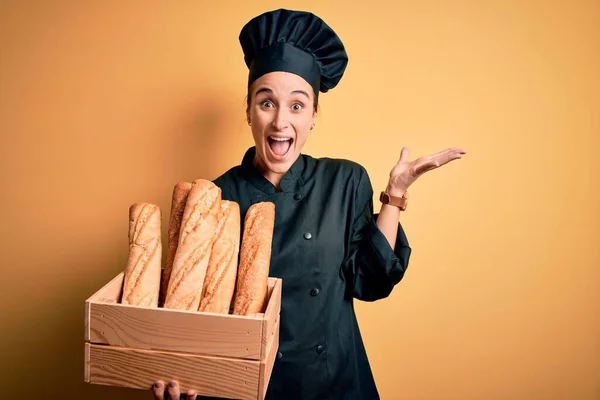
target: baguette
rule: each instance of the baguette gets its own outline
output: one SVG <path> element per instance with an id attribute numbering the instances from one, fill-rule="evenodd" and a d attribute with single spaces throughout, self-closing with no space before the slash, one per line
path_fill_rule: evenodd
<path id="1" fill-rule="evenodd" d="M 191 182 L 178 182 L 173 189 L 171 208 L 168 231 L 168 242 L 167 255 L 164 269 L 162 275 L 159 305 L 163 307 L 172 270 L 173 263 L 178 246 L 181 224 L 187 200 L 192 184 Z"/>
<path id="2" fill-rule="evenodd" d="M 129 256 L 127 266 L 125 271 L 121 303 L 140 306 L 157 307 L 158 303 L 160 286 L 162 249 L 161 238 L 161 212 L 158 206 L 146 203 L 136 203 L 129 207 Z"/>
<path id="3" fill-rule="evenodd" d="M 192 184 L 183 215 L 178 246 L 175 256 L 166 294 L 164 307 L 192 311 L 198 310 L 208 263 L 214 239 L 221 199 L 221 189 L 208 180 L 197 179 Z"/>
<path id="4" fill-rule="evenodd" d="M 245 218 L 237 282 L 234 298 L 234 308 L 233 313 L 237 315 L 246 315 L 263 312 L 263 308 L 266 300 L 272 243 L 275 215 L 275 204 L 270 202 L 261 202 L 253 205 L 249 208 Z"/>
<path id="5" fill-rule="evenodd" d="M 204 283 L 203 293 L 200 304 L 199 311 L 229 314 L 236 282 L 240 239 L 240 208 L 236 202 L 222 200 L 217 229 L 215 235 L 215 241 L 211 253 Z"/>

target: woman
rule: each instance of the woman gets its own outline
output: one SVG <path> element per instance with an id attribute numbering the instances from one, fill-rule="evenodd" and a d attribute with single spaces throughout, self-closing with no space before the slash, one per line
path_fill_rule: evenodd
<path id="1" fill-rule="evenodd" d="M 274 400 L 309 399 L 379 399 L 353 308 L 353 298 L 371 302 L 386 297 L 403 276 L 408 264 L 411 250 L 399 220 L 400 211 L 406 209 L 407 189 L 423 173 L 461 157 L 466 152 L 458 147 L 409 162 L 409 149 L 403 148 L 398 162 L 391 171 L 387 187 L 381 196 L 382 204 L 380 214 L 373 214 L 372 188 L 368 174 L 361 165 L 347 160 L 326 158 L 317 159 L 300 153 L 315 123 L 319 94 L 335 87 L 344 73 L 348 60 L 343 44 L 332 29 L 311 13 L 277 9 L 254 18 L 242 29 L 240 39 L 249 71 L 247 117 L 256 144 L 246 152 L 240 166 L 232 168 L 214 181 L 222 190 L 222 198 L 239 203 L 243 221 L 246 212 L 252 204 L 263 201 L 275 202 L 276 214 L 269 276 L 282 277 L 283 286 L 280 324 L 280 343 L 266 398 Z M 171 382 L 166 388 L 163 382 L 157 382 L 153 388 L 155 399 L 179 399 L 178 382 Z M 189 392 L 187 398 L 197 398 L 193 392 Z"/>

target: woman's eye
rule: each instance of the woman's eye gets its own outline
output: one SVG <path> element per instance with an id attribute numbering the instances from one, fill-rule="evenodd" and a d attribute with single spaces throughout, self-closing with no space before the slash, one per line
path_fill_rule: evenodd
<path id="1" fill-rule="evenodd" d="M 292 105 L 292 109 L 296 111 L 298 111 L 302 110 L 303 106 L 301 103 L 296 103 Z"/>
<path id="2" fill-rule="evenodd" d="M 260 105 L 265 108 L 269 108 L 273 107 L 273 103 L 272 102 L 268 100 L 265 100 L 261 102 Z"/>

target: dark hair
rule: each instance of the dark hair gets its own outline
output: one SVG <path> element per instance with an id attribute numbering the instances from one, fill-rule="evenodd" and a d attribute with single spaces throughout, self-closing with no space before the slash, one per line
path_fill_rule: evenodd
<path id="1" fill-rule="evenodd" d="M 250 108 L 251 100 L 251 95 L 250 91 L 249 91 L 246 97 L 246 112 L 248 112 Z M 314 112 L 318 112 L 318 98 L 316 95 L 314 98 L 314 102 L 313 106 L 314 108 Z"/>

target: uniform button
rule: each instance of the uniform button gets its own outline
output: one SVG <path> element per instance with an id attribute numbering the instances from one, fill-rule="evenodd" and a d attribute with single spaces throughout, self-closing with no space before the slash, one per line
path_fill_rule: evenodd
<path id="1" fill-rule="evenodd" d="M 310 232 L 306 232 L 304 235 L 304 237 L 306 240 L 310 240 L 312 238 L 312 234 Z"/>
<path id="2" fill-rule="evenodd" d="M 317 296 L 319 293 L 320 292 L 318 288 L 312 288 L 310 291 L 310 295 L 313 296 Z"/>
<path id="3" fill-rule="evenodd" d="M 283 357 L 282 353 L 280 352 L 277 353 L 277 358 L 280 359 Z"/>
<path id="4" fill-rule="evenodd" d="M 319 345 L 318 345 L 316 349 L 316 350 L 318 354 L 322 354 L 325 348 L 323 347 L 325 346 Z"/>
<path id="5" fill-rule="evenodd" d="M 294 195 L 294 199 L 296 200 L 300 200 L 302 197 L 303 196 L 299 193 L 297 193 Z"/>

